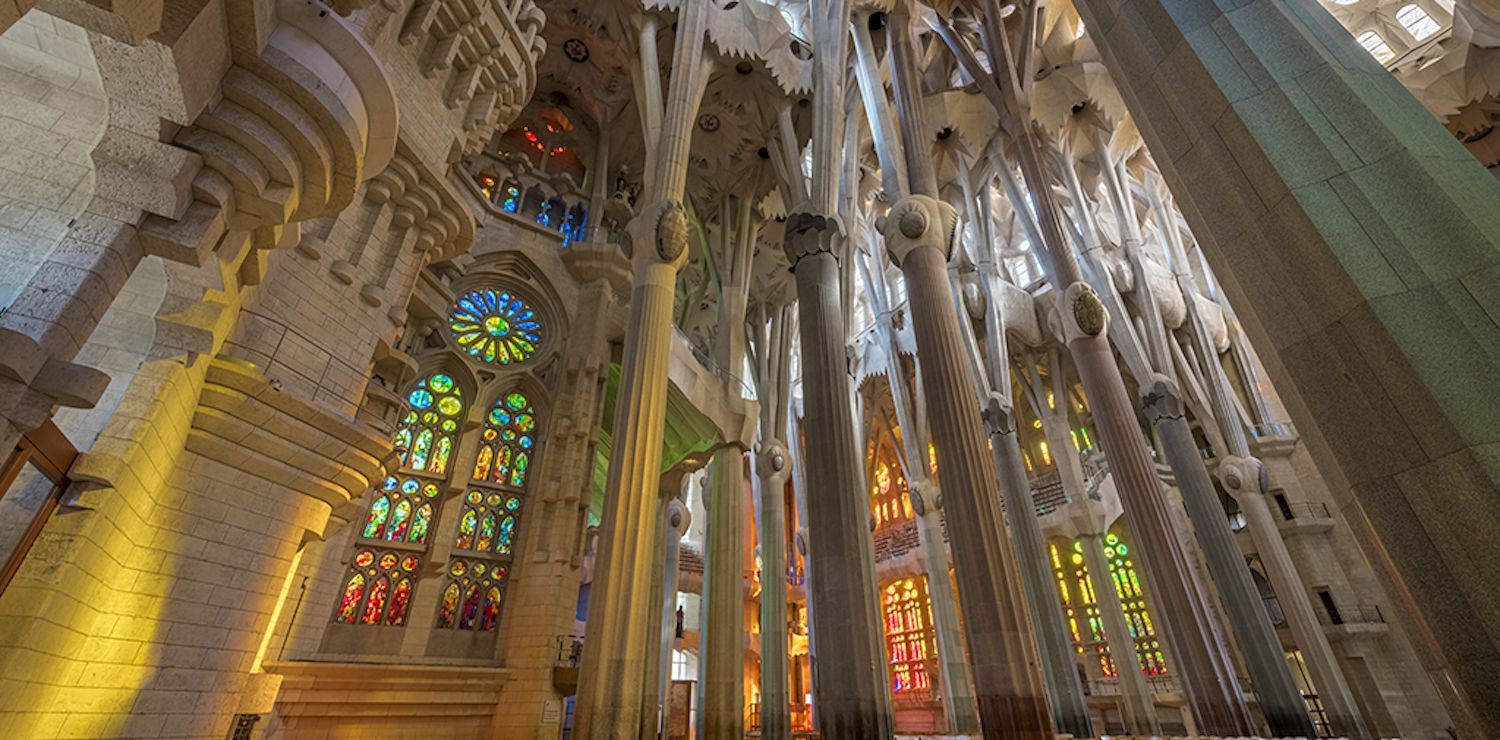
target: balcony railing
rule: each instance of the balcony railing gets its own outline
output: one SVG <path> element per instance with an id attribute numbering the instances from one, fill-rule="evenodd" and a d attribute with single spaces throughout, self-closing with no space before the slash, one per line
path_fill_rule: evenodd
<path id="1" fill-rule="evenodd" d="M 561 635 L 556 638 L 556 648 L 555 667 L 566 668 L 576 668 L 580 666 L 583 652 L 584 636 L 580 633 L 570 635 Z"/>
<path id="2" fill-rule="evenodd" d="M 1285 521 L 1300 520 L 1327 520 L 1332 518 L 1329 508 L 1323 502 L 1290 502 L 1278 506 Z"/>

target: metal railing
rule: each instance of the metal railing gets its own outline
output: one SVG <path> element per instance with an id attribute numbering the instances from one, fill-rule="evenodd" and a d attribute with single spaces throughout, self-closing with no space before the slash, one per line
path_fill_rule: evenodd
<path id="1" fill-rule="evenodd" d="M 584 636 L 580 634 L 560 635 L 556 638 L 556 653 L 554 665 L 560 668 L 576 668 L 580 666 L 583 652 Z"/>

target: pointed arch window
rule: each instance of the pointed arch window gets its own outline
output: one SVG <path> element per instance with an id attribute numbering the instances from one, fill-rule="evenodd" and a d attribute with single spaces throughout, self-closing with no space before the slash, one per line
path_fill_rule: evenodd
<path id="1" fill-rule="evenodd" d="M 1436 21 L 1423 9 L 1415 3 L 1411 3 L 1400 8 L 1396 15 L 1398 22 L 1418 41 L 1422 41 L 1439 32 L 1440 28 Z"/>
<path id="2" fill-rule="evenodd" d="M 405 624 L 421 558 L 412 554 L 361 548 L 356 551 L 345 577 L 335 615 L 335 623 L 400 626 Z"/>
<path id="3" fill-rule="evenodd" d="M 426 544 L 441 488 L 437 483 L 410 477 L 400 478 L 389 476 L 375 493 L 361 536 L 367 539 L 377 539 L 421 545 Z"/>
<path id="4" fill-rule="evenodd" d="M 1357 40 L 1375 59 L 1383 64 L 1389 61 L 1395 57 L 1395 53 L 1383 38 L 1374 31 L 1366 31 L 1358 36 Z"/>
<path id="5" fill-rule="evenodd" d="M 524 392 L 516 390 L 503 394 L 488 415 L 472 475 L 454 541 L 454 548 L 461 556 L 450 560 L 447 585 L 439 601 L 438 627 L 491 631 L 498 621 L 509 562 L 514 556 L 530 469 L 535 458 L 538 417 L 535 407 Z"/>
<path id="6" fill-rule="evenodd" d="M 938 657 L 932 625 L 930 599 L 926 576 L 914 576 L 889 583 L 881 592 L 883 617 L 892 685 L 894 693 L 931 691 L 932 683 L 926 667 L 929 661 Z"/>
<path id="7" fill-rule="evenodd" d="M 1085 564 L 1082 541 L 1074 541 L 1069 545 L 1061 548 L 1057 542 L 1050 545 L 1049 550 L 1063 608 L 1071 630 L 1076 650 L 1081 654 L 1092 642 L 1104 675 L 1112 678 L 1117 670 L 1114 657 L 1105 641 L 1105 634 L 1095 589 L 1096 585 Z M 1168 671 L 1159 640 L 1146 605 L 1142 583 L 1134 563 L 1132 550 L 1116 534 L 1106 534 L 1104 554 L 1109 566 L 1111 584 L 1120 600 L 1140 670 L 1149 676 L 1165 675 Z M 1087 628 L 1087 637 L 1080 627 Z"/>

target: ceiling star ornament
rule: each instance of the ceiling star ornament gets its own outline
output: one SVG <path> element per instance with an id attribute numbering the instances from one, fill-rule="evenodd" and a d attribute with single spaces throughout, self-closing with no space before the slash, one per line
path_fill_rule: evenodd
<path id="1" fill-rule="evenodd" d="M 485 362 L 506 365 L 526 360 L 534 353 L 540 342 L 542 327 L 535 311 L 520 298 L 505 292 L 498 292 L 492 289 L 475 289 L 461 296 L 451 309 L 449 317 L 449 327 L 455 341 L 468 354 Z"/>

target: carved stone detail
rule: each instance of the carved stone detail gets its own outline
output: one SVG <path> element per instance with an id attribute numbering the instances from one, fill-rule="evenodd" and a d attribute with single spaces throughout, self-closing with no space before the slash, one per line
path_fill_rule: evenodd
<path id="1" fill-rule="evenodd" d="M 783 244 L 791 269 L 795 271 L 797 264 L 804 258 L 824 253 L 839 257 L 833 248 L 833 237 L 844 233 L 842 221 L 836 216 L 799 211 L 789 214 L 785 222 L 785 233 Z"/>
<path id="2" fill-rule="evenodd" d="M 931 247 L 939 250 L 946 259 L 952 255 L 957 233 L 958 217 L 956 210 L 946 202 L 925 195 L 912 195 L 901 200 L 892 208 L 881 227 L 892 259 L 899 266 L 913 250 L 924 247 Z"/>

